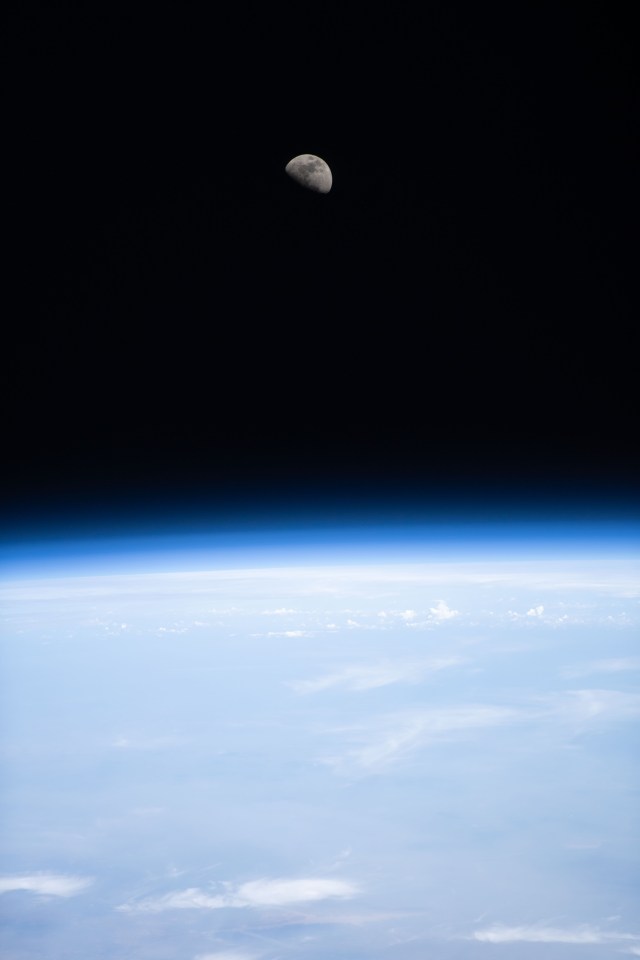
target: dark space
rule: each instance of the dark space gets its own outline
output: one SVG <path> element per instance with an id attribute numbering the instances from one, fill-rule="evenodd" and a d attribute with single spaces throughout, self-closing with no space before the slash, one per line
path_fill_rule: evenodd
<path id="1" fill-rule="evenodd" d="M 218 512 L 345 501 L 425 505 L 483 500 L 507 511 L 518 503 L 638 509 L 637 370 L 634 259 L 638 97 L 630 25 L 615 4 L 519 4 L 504 11 L 431 3 L 426 10 L 346 4 L 336 12 L 229 5 L 208 13 L 162 3 L 142 12 L 33 3 L 16 5 L 5 21 L 5 227 L 7 234 L 3 363 L 3 528 L 20 529 L 111 516 L 129 519 L 202 508 Z M 335 185 L 327 197 L 305 192 L 283 174 L 290 157 L 315 152 L 330 164 Z"/>

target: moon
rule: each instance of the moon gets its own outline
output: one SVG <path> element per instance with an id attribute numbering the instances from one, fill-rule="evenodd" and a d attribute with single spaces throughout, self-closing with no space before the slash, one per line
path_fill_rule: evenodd
<path id="1" fill-rule="evenodd" d="M 326 194 L 330 191 L 332 184 L 332 175 L 328 164 L 320 158 L 311 154 L 302 154 L 290 160 L 285 169 L 286 173 L 300 185 L 315 192 Z"/>

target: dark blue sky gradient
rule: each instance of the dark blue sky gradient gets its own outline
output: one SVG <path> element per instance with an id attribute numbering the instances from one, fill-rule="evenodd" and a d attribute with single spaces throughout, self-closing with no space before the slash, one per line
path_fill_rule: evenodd
<path id="1" fill-rule="evenodd" d="M 629 29 L 610 11 L 520 4 L 507 14 L 471 8 L 463 14 L 435 4 L 423 10 L 288 16 L 267 6 L 253 15 L 233 6 L 191 18 L 157 4 L 153 17 L 102 12 L 79 17 L 36 5 L 9 17 L 7 141 L 11 143 L 7 221 L 11 242 L 2 378 L 3 468 L 0 483 L 0 537 L 15 542 L 248 532 L 427 524 L 620 521 L 637 517 L 640 500 L 636 354 L 628 342 L 635 325 L 635 221 L 628 200 L 636 181 L 637 79 Z M 328 196 L 305 194 L 283 172 L 290 157 L 309 150 L 329 160 L 335 184 Z"/>
<path id="2" fill-rule="evenodd" d="M 613 557 L 637 557 L 640 553 L 640 513 L 617 504 L 615 510 L 600 503 L 588 511 L 558 505 L 556 510 L 529 507 L 508 513 L 477 504 L 476 510 L 453 508 L 414 511 L 413 519 L 380 505 L 376 510 L 349 509 L 277 512 L 232 513 L 222 516 L 147 517 L 145 523 L 106 522 L 98 516 L 80 526 L 53 524 L 20 532 L 13 530 L 0 544 L 0 566 L 4 578 L 79 575 L 117 573 L 322 564 L 442 562 L 464 562 L 509 559 L 516 560 Z"/>

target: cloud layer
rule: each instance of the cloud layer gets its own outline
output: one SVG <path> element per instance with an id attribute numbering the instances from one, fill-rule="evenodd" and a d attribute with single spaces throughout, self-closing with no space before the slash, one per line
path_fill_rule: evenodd
<path id="1" fill-rule="evenodd" d="M 15 891 L 25 891 L 45 896 L 53 896 L 67 898 L 81 893 L 89 887 L 93 882 L 92 878 L 46 873 L 6 876 L 0 878 L 0 894 Z"/>
<path id="2" fill-rule="evenodd" d="M 222 882 L 222 893 L 213 893 L 197 888 L 190 888 L 160 896 L 122 905 L 118 909 L 125 912 L 160 912 L 173 909 L 214 909 L 256 907 L 278 907 L 334 899 L 349 899 L 358 893 L 357 885 L 345 880 L 314 878 L 265 878 L 236 885 L 227 882 Z"/>
<path id="3" fill-rule="evenodd" d="M 541 924 L 517 926 L 509 926 L 497 924 L 474 932 L 472 939 L 482 942 L 498 944 L 522 942 L 527 943 L 557 943 L 581 945 L 594 945 L 611 944 L 627 942 L 640 942 L 640 935 L 610 931 L 604 931 L 597 927 L 587 925 L 571 928 L 560 928 L 548 926 Z"/>

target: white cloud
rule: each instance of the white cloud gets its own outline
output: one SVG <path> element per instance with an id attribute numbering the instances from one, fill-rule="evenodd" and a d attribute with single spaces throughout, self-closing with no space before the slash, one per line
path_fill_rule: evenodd
<path id="1" fill-rule="evenodd" d="M 357 890 L 354 884 L 344 880 L 315 878 L 304 878 L 300 879 L 262 879 L 241 884 L 235 895 L 239 906 L 269 905 L 274 906 L 336 898 L 342 899 L 354 896 Z"/>
<path id="2" fill-rule="evenodd" d="M 309 636 L 308 632 L 303 630 L 289 630 L 287 631 L 269 631 L 267 636 L 272 636 L 292 638 L 297 638 Z"/>
<path id="3" fill-rule="evenodd" d="M 414 620 L 416 616 L 416 611 L 409 609 L 400 613 L 399 615 L 403 620 L 408 621 Z"/>
<path id="4" fill-rule="evenodd" d="M 291 608 L 280 607 L 282 608 L 271 609 L 267 609 L 262 611 L 263 615 L 284 615 L 293 614 L 297 611 Z"/>
<path id="5" fill-rule="evenodd" d="M 93 882 L 92 878 L 46 873 L 0 877 L 0 893 L 19 891 L 26 891 L 45 896 L 53 896 L 66 898 L 77 895 L 87 889 Z"/>
<path id="6" fill-rule="evenodd" d="M 582 945 L 596 945 L 620 943 L 627 941 L 640 941 L 640 935 L 610 931 L 604 931 L 596 927 L 585 925 L 573 928 L 557 928 L 540 924 L 517 926 L 508 926 L 497 924 L 491 927 L 480 930 L 474 932 L 471 938 L 478 941 L 497 944 L 521 942 L 534 943 L 558 943 Z"/>
<path id="7" fill-rule="evenodd" d="M 382 662 L 378 664 L 349 666 L 335 673 L 326 675 L 313 680 L 293 682 L 288 685 L 299 693 L 313 693 L 335 687 L 343 687 L 357 692 L 381 687 L 396 683 L 418 683 L 426 674 L 467 662 L 463 657 L 452 656 L 419 661 Z"/>
<path id="8" fill-rule="evenodd" d="M 534 620 L 551 628 L 573 626 L 581 626 L 591 624 L 599 624 L 608 627 L 623 627 L 634 626 L 637 622 L 637 618 L 631 617 L 624 612 L 604 616 L 588 610 L 579 614 L 575 613 L 552 614 L 545 611 L 545 607 L 540 605 L 522 613 L 509 609 L 504 616 L 512 622 L 521 622 L 531 624 Z M 581 606 L 574 603 L 573 608 L 578 608 Z"/>
<path id="9" fill-rule="evenodd" d="M 533 617 L 541 617 L 544 612 L 544 605 L 539 605 L 533 608 L 532 608 L 527 611 L 526 616 Z"/>
<path id="10" fill-rule="evenodd" d="M 172 909 L 212 909 L 255 907 L 278 907 L 331 899 L 349 899 L 358 893 L 358 887 L 349 881 L 338 879 L 308 878 L 252 880 L 236 886 L 228 882 L 221 883 L 222 893 L 211 893 L 198 888 L 192 888 L 121 905 L 118 909 L 124 912 L 147 912 L 154 913 Z"/>
<path id="11" fill-rule="evenodd" d="M 459 611 L 450 609 L 446 603 L 440 601 L 436 607 L 430 608 L 430 612 L 434 620 L 439 621 L 447 620 L 459 615 Z"/>

